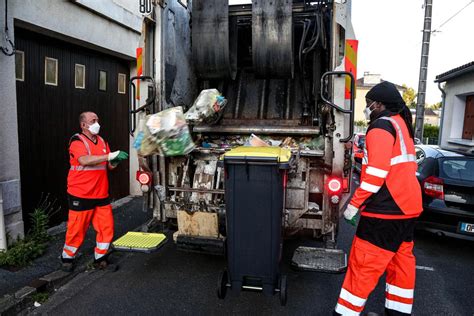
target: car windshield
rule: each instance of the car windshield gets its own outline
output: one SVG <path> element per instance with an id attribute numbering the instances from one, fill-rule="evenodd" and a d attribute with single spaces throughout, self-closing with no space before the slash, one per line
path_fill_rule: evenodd
<path id="1" fill-rule="evenodd" d="M 440 163 L 440 168 L 441 176 L 448 178 L 457 180 L 470 181 L 474 182 L 474 158 L 463 158 L 453 159 L 447 158 L 449 159 L 442 159 Z"/>

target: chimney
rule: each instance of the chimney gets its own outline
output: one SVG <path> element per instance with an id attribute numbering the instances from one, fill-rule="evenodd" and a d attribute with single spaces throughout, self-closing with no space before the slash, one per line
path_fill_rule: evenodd
<path id="1" fill-rule="evenodd" d="M 369 72 L 364 72 L 364 85 L 375 85 L 381 82 L 381 75 L 379 74 L 373 74 Z"/>

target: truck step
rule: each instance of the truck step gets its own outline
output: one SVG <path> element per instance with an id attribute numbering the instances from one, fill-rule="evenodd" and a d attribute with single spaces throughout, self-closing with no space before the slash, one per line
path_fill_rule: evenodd
<path id="1" fill-rule="evenodd" d="M 333 249 L 317 248 L 300 246 L 295 251 L 292 260 L 292 266 L 300 270 L 320 272 L 335 273 L 341 273 L 345 271 L 347 267 L 347 255 L 343 250 L 337 249 Z"/>
<path id="2" fill-rule="evenodd" d="M 122 251 L 142 252 L 149 253 L 155 251 L 166 243 L 166 236 L 161 233 L 155 233 L 133 232 L 128 232 L 124 235 L 112 243 L 115 250 Z"/>
<path id="3" fill-rule="evenodd" d="M 201 253 L 221 256 L 224 255 L 225 241 L 223 238 L 202 237 L 181 235 L 176 235 L 176 241 L 177 249 L 182 251 L 191 252 Z"/>

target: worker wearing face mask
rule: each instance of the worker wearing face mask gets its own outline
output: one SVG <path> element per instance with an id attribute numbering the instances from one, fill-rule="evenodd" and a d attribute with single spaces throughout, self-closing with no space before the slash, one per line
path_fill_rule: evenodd
<path id="1" fill-rule="evenodd" d="M 413 236 L 416 219 L 422 211 L 421 189 L 416 177 L 417 165 L 415 159 L 414 134 L 411 113 L 394 84 L 385 81 L 373 87 L 366 95 L 367 106 L 364 111 L 369 124 L 366 136 L 365 150 L 362 166 L 360 185 L 356 190 L 344 213 L 344 217 L 350 224 L 355 225 L 357 213 L 361 215 L 351 250 L 348 268 L 339 298 L 335 310 L 335 315 L 358 315 L 363 311 L 367 298 L 376 286 L 380 277 L 386 272 L 386 288 L 385 315 L 410 315 L 412 310 L 415 281 L 415 258 L 413 254 Z"/>
<path id="2" fill-rule="evenodd" d="M 79 248 L 82 244 L 91 221 L 97 234 L 96 237 L 95 258 L 94 264 L 99 268 L 106 268 L 108 264 L 106 256 L 113 238 L 114 224 L 112 209 L 109 198 L 109 188 L 107 170 L 112 170 L 122 161 L 128 159 L 128 153 L 121 151 L 110 152 L 109 146 L 99 134 L 100 128 L 98 116 L 92 112 L 84 112 L 79 116 L 79 121 L 82 132 L 73 136 L 70 141 L 69 147 L 70 167 L 67 181 L 68 185 L 67 189 L 69 206 L 68 224 L 62 256 L 63 270 L 72 271 L 75 257 Z"/>

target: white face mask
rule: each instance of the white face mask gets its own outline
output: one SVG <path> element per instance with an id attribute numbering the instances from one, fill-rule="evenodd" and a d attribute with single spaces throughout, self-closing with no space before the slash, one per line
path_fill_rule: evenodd
<path id="1" fill-rule="evenodd" d="M 364 109 L 364 114 L 367 121 L 370 121 L 370 116 L 371 114 L 374 110 L 369 109 L 377 102 L 375 101 L 373 102 L 368 106 Z"/>
<path id="2" fill-rule="evenodd" d="M 99 122 L 98 124 L 97 122 L 89 126 L 89 128 L 88 128 L 90 132 L 94 135 L 95 135 L 99 134 L 100 128 Z"/>

